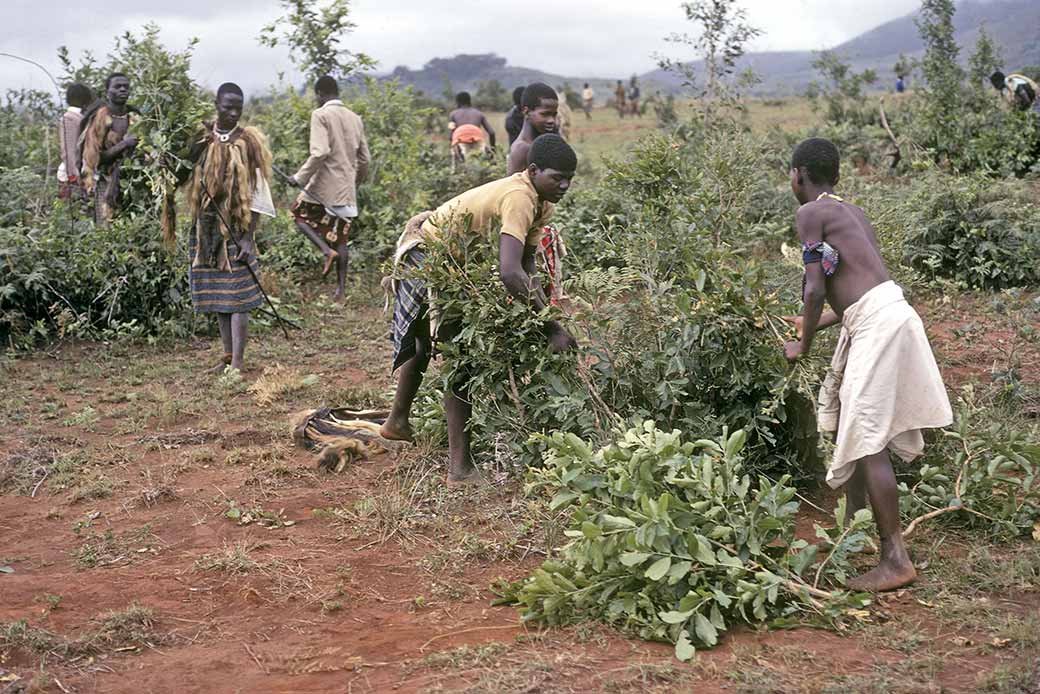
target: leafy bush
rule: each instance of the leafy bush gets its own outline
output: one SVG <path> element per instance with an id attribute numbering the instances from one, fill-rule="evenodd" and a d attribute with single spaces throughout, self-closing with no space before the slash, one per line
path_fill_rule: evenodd
<path id="1" fill-rule="evenodd" d="M 40 175 L 52 176 L 61 161 L 54 124 L 58 121 L 60 111 L 52 93 L 33 90 L 8 90 L 3 103 L 0 107 L 0 170 L 19 168 L 24 168 Z"/>
<path id="2" fill-rule="evenodd" d="M 556 625 L 584 619 L 599 619 L 645 639 L 673 642 L 677 659 L 692 659 L 697 647 L 711 648 L 733 623 L 789 623 L 806 615 L 834 618 L 845 606 L 864 603 L 860 597 L 820 589 L 821 581 L 841 583 L 844 579 L 846 553 L 863 545 L 870 512 L 861 510 L 848 528 L 839 519 L 837 532 L 817 531 L 835 547 L 826 558 L 819 555 L 817 546 L 795 539 L 795 517 L 799 506 L 788 478 L 754 480 L 745 472 L 742 455 L 746 432 L 724 433 L 716 440 L 685 441 L 679 431 L 662 432 L 649 422 L 618 434 L 617 442 L 596 451 L 575 435 L 555 433 L 549 438 L 544 467 L 531 470 L 526 490 L 553 495 L 549 508 L 566 512 L 569 542 L 528 578 L 502 587 L 503 602 L 518 604 L 523 620 Z"/>
<path id="3" fill-rule="evenodd" d="M 925 83 L 907 111 L 905 120 L 897 125 L 916 146 L 924 149 L 933 160 L 944 163 L 961 172 L 979 172 L 1000 176 L 1021 175 L 1037 170 L 1040 165 L 1040 123 L 1031 114 L 1007 107 L 999 96 L 982 82 L 1000 62 L 997 50 L 986 33 L 981 32 L 966 73 L 958 59 L 960 49 L 954 39 L 953 17 L 956 9 L 953 0 L 924 0 L 917 23 L 926 49 L 921 65 Z"/>
<path id="4" fill-rule="evenodd" d="M 869 69 L 857 74 L 838 54 L 831 51 L 824 51 L 815 55 L 811 65 L 825 81 L 821 84 L 816 82 L 811 83 L 806 95 L 809 99 L 814 111 L 819 112 L 823 111 L 826 120 L 831 123 L 849 123 L 859 126 L 875 123 L 877 116 L 864 94 L 864 88 L 875 83 L 877 79 L 876 71 Z"/>
<path id="5" fill-rule="evenodd" d="M 112 72 L 119 71 L 128 75 L 132 89 L 130 103 L 139 110 L 130 132 L 140 140 L 133 154 L 124 161 L 120 175 L 121 199 L 121 215 L 147 215 L 157 220 L 165 198 L 172 194 L 177 174 L 185 174 L 190 167 L 185 158 L 203 120 L 214 118 L 212 100 L 206 98 L 201 88 L 190 76 L 191 61 L 196 41 L 192 40 L 183 51 L 170 51 L 159 40 L 160 26 L 149 22 L 140 36 L 127 32 L 116 39 L 114 48 L 103 65 L 99 65 L 88 52 L 76 65 L 64 49 L 58 54 L 64 66 L 66 81 L 80 81 L 92 86 L 96 95 L 104 96 L 104 79 Z"/>
<path id="6" fill-rule="evenodd" d="M 117 219 L 107 228 L 99 228 L 59 203 L 50 215 L 33 227 L 0 226 L 0 338 L 9 345 L 27 347 L 37 340 L 63 336 L 84 337 L 123 335 L 185 334 L 191 327 L 186 263 L 170 257 L 162 245 L 161 236 L 153 219 L 144 216 Z M 187 256 L 184 247 L 177 258 Z"/>
<path id="7" fill-rule="evenodd" d="M 527 465 L 540 460 L 540 441 L 528 435 L 560 430 L 588 438 L 603 437 L 615 420 L 650 420 L 691 432 L 725 425 L 750 428 L 749 463 L 757 471 L 791 470 L 802 479 L 812 476 L 819 461 L 811 392 L 815 378 L 809 365 L 791 372 L 779 351 L 783 340 L 776 317 L 795 310 L 783 297 L 797 294 L 798 277 L 775 264 L 767 266 L 749 256 L 763 245 L 759 226 L 749 226 L 746 208 L 755 179 L 745 178 L 751 164 L 728 163 L 714 144 L 705 152 L 658 136 L 643 142 L 629 161 L 612 164 L 605 185 L 585 192 L 592 204 L 578 208 L 561 225 L 570 247 L 566 326 L 582 340 L 581 357 L 549 355 L 541 325 L 549 315 L 538 317 L 506 297 L 496 267 L 496 245 L 473 236 L 449 239 L 451 246 L 433 247 L 422 274 L 436 290 L 434 305 L 445 318 L 457 318 L 463 330 L 445 350 L 453 358 L 446 376 L 469 381 L 475 403 L 474 428 L 504 438 Z M 597 239 L 596 225 L 608 232 Z"/>
<path id="8" fill-rule="evenodd" d="M 948 278 L 966 287 L 997 288 L 1026 285 L 1040 281 L 1040 209 L 1031 201 L 1028 192 L 1011 184 L 994 183 L 980 177 L 951 176 L 935 173 L 916 182 L 911 190 L 901 198 L 891 198 L 899 211 L 892 216 L 892 223 L 905 225 L 905 262 L 929 278 Z"/>
<path id="9" fill-rule="evenodd" d="M 910 482 L 900 484 L 902 514 L 911 521 L 906 531 L 911 533 L 917 524 L 939 516 L 1007 538 L 1040 534 L 1040 449 L 1037 429 L 1022 429 L 1007 417 L 1002 418 L 981 408 L 970 391 L 963 400 L 953 427 L 943 431 L 941 440 L 931 446 L 924 461 Z"/>

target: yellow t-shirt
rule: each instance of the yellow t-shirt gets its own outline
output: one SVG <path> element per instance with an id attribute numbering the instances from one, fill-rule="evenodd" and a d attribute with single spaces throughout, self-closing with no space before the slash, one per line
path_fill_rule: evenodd
<path id="1" fill-rule="evenodd" d="M 439 206 L 421 228 L 421 235 L 426 238 L 439 238 L 444 234 L 461 233 L 465 232 L 478 234 L 489 240 L 494 240 L 492 234 L 500 224 L 500 233 L 509 235 L 529 246 L 536 246 L 541 240 L 542 228 L 553 213 L 553 204 L 546 202 L 541 202 L 527 172 L 523 171 L 469 190 Z"/>

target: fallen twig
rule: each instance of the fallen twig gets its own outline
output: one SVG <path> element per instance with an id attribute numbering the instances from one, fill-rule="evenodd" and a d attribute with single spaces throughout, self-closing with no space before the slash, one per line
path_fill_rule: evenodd
<path id="1" fill-rule="evenodd" d="M 31 498 L 35 498 L 36 493 L 45 480 L 49 477 L 49 469 L 44 469 L 44 475 L 34 487 L 31 493 Z"/>
<path id="2" fill-rule="evenodd" d="M 419 651 L 422 652 L 432 643 L 437 640 L 450 637 L 478 631 L 492 630 L 513 629 L 520 628 L 520 625 L 506 625 L 475 627 L 453 632 L 442 634 L 431 638 L 420 647 Z"/>
<path id="3" fill-rule="evenodd" d="M 243 642 L 243 646 L 247 652 L 265 675 L 270 674 L 268 670 L 264 666 L 259 659 L 246 642 Z"/>

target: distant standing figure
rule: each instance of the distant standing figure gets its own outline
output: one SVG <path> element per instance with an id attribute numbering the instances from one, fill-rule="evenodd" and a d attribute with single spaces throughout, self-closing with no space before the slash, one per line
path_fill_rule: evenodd
<path id="1" fill-rule="evenodd" d="M 905 83 L 903 75 L 899 75 L 896 80 L 895 87 L 897 93 L 904 93 L 905 89 Z"/>
<path id="2" fill-rule="evenodd" d="M 588 83 L 585 82 L 582 93 L 582 99 L 583 109 L 587 119 L 591 119 L 591 113 L 593 106 L 595 93 Z"/>
<path id="3" fill-rule="evenodd" d="M 129 78 L 124 73 L 112 73 L 105 81 L 106 99 L 89 108 L 81 121 L 80 146 L 82 160 L 81 177 L 85 193 L 94 198 L 94 218 L 97 225 L 109 222 L 119 202 L 120 187 L 119 182 L 121 165 L 124 158 L 135 150 L 137 143 L 137 138 L 128 134 L 134 109 L 127 104 L 131 89 Z"/>
<path id="4" fill-rule="evenodd" d="M 626 91 L 622 81 L 618 80 L 614 93 L 615 97 L 615 106 L 617 110 L 619 118 L 623 118 L 626 110 Z"/>
<path id="5" fill-rule="evenodd" d="M 520 134 L 524 124 L 524 118 L 521 101 L 525 86 L 520 86 L 515 88 L 512 95 L 513 105 L 505 117 L 505 128 L 507 132 L 509 146 L 511 147 Z"/>
<path id="6" fill-rule="evenodd" d="M 348 265 L 348 240 L 352 220 L 358 216 L 357 201 L 357 184 L 367 178 L 369 165 L 371 159 L 361 118 L 343 104 L 339 97 L 339 87 L 336 79 L 326 75 L 316 81 L 314 89 L 319 107 L 311 113 L 309 156 L 292 179 L 293 184 L 304 189 L 291 207 L 297 228 L 326 258 L 323 274 L 328 274 L 334 260 L 337 268 L 337 289 L 331 298 L 335 301 L 343 301 L 345 293 L 345 282 Z"/>
<path id="7" fill-rule="evenodd" d="M 455 105 L 459 106 L 448 117 L 448 127 L 451 131 L 451 147 L 452 165 L 460 164 L 475 154 L 485 154 L 489 149 L 495 149 L 495 131 L 481 110 L 473 107 L 473 101 L 468 92 L 459 92 L 455 97 Z"/>
<path id="8" fill-rule="evenodd" d="M 633 76 L 630 82 L 630 87 L 628 91 L 628 108 L 632 116 L 641 116 L 639 105 L 640 97 L 640 90 L 637 84 L 637 78 Z"/>
<path id="9" fill-rule="evenodd" d="M 83 111 L 93 100 L 93 94 L 88 87 L 80 83 L 73 83 L 67 88 L 66 97 L 68 107 L 59 124 L 59 143 L 62 160 L 57 172 L 57 178 L 60 184 L 59 196 L 64 199 L 72 197 L 81 198 L 83 194 L 80 179 L 80 160 L 79 137 Z"/>

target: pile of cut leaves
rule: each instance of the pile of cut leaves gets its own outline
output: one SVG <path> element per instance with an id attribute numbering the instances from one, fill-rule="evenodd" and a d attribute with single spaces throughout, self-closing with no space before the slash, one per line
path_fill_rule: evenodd
<path id="1" fill-rule="evenodd" d="M 860 511 L 846 526 L 843 503 L 836 510 L 836 527 L 828 531 L 817 525 L 818 545 L 795 538 L 794 518 L 800 506 L 788 475 L 773 481 L 761 475 L 756 481 L 742 470 L 746 431 L 724 432 L 718 440 L 684 441 L 679 431 L 662 432 L 650 421 L 618 434 L 615 442 L 596 451 L 576 435 L 558 432 L 546 437 L 545 466 L 530 471 L 527 492 L 552 494 L 551 508 L 569 513 L 568 543 L 529 577 L 500 587 L 501 603 L 519 605 L 523 621 L 556 625 L 589 619 L 600 620 L 645 639 L 672 642 L 679 660 L 692 659 L 697 648 L 711 648 L 733 623 L 785 625 L 811 620 L 835 623 L 869 603 L 868 596 L 835 589 L 845 581 L 849 555 L 868 543 L 864 529 L 872 522 L 869 510 Z"/>

